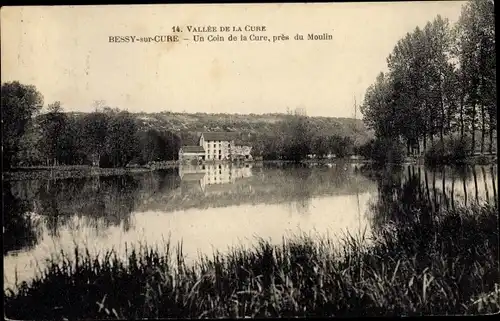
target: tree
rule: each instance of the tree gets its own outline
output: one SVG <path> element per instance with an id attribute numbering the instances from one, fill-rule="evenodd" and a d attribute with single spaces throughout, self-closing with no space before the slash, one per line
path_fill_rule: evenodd
<path id="1" fill-rule="evenodd" d="M 147 131 L 139 133 L 140 151 L 140 162 L 144 164 L 153 161 L 157 161 L 176 160 L 178 157 L 178 152 L 180 148 L 180 137 L 169 131 L 161 132 L 155 129 L 148 129 Z"/>
<path id="2" fill-rule="evenodd" d="M 333 135 L 329 137 L 327 142 L 329 151 L 333 153 L 338 158 L 343 158 L 353 153 L 354 143 L 353 139 L 347 136 L 343 137 L 337 135 Z"/>
<path id="3" fill-rule="evenodd" d="M 392 85 L 389 78 L 383 73 L 380 73 L 377 77 L 375 83 L 368 88 L 366 92 L 364 101 L 360 108 L 360 109 L 364 116 L 364 120 L 367 127 L 374 130 L 376 135 L 382 137 L 388 137 L 392 136 L 396 133 L 393 114 L 394 110 L 392 109 L 390 104 Z"/>
<path id="4" fill-rule="evenodd" d="M 494 13 L 494 6 L 493 1 L 483 0 L 474 0 L 469 2 L 464 6 L 456 28 L 457 40 L 457 46 L 456 50 L 458 55 L 460 67 L 463 74 L 463 82 L 465 93 L 464 97 L 472 138 L 472 153 L 474 152 L 476 133 L 476 122 L 480 117 L 481 123 L 481 151 L 484 151 L 484 141 L 486 130 L 486 121 L 487 113 L 489 116 L 489 125 L 490 137 L 492 137 L 496 124 L 496 111 L 496 75 Z"/>
<path id="5" fill-rule="evenodd" d="M 310 124 L 309 119 L 303 112 L 303 110 L 297 109 L 293 115 L 288 115 L 286 120 L 282 122 L 280 129 L 281 135 L 278 137 L 281 145 L 281 154 L 286 159 L 298 162 L 306 157 L 311 151 L 311 145 L 313 137 Z"/>
<path id="6" fill-rule="evenodd" d="M 109 115 L 101 112 L 92 112 L 92 113 L 85 115 L 83 119 L 82 133 L 83 135 L 83 145 L 88 159 L 95 165 L 100 164 L 101 160 L 101 156 L 104 154 L 108 132 Z"/>
<path id="7" fill-rule="evenodd" d="M 48 113 L 42 115 L 40 124 L 42 133 L 42 150 L 45 155 L 48 165 L 50 159 L 54 166 L 60 163 L 71 163 L 71 156 L 72 148 L 68 133 L 68 117 L 63 111 L 63 109 L 59 101 L 53 103 L 48 105 Z"/>
<path id="8" fill-rule="evenodd" d="M 324 135 L 320 135 L 315 137 L 313 144 L 313 153 L 316 154 L 321 160 L 329 152 L 328 148 L 328 144 L 327 137 L 323 136 Z"/>
<path id="9" fill-rule="evenodd" d="M 113 167 L 124 167 L 139 153 L 137 137 L 137 126 L 135 121 L 131 115 L 127 111 L 122 111 L 115 115 L 109 117 L 107 133 L 105 141 L 105 147 L 106 155 L 109 161 L 109 165 Z"/>
<path id="10" fill-rule="evenodd" d="M 145 164 L 156 160 L 160 160 L 162 147 L 162 141 L 158 131 L 154 129 L 150 129 L 146 131 L 139 133 L 140 150 L 140 154 L 139 156 L 141 164 Z"/>
<path id="11" fill-rule="evenodd" d="M 472 137 L 472 153 L 474 149 L 477 130 L 481 129 L 481 152 L 485 151 L 485 138 L 488 132 L 490 139 L 490 150 L 492 150 L 493 133 L 496 129 L 496 65 L 494 29 L 494 6 L 492 1 L 484 0 L 473 0 L 466 4 L 455 28 L 450 29 L 448 21 L 439 15 L 422 29 L 417 28 L 398 41 L 387 60 L 389 72 L 379 74 L 374 84 L 367 89 L 361 110 L 366 125 L 375 131 L 376 137 L 387 145 L 391 140 L 395 142 L 406 141 L 408 154 L 412 152 L 414 144 L 420 151 L 420 141 L 423 141 L 423 151 L 427 152 L 427 142 L 434 143 L 434 138 L 439 137 L 440 154 L 445 154 L 445 137 L 460 131 L 460 140 L 465 143 L 465 136 L 468 131 Z M 432 151 L 437 151 L 434 145 Z"/>
<path id="12" fill-rule="evenodd" d="M 164 142 L 164 146 L 165 146 L 163 153 L 164 160 L 177 160 L 178 158 L 178 153 L 181 147 L 181 138 L 176 134 L 170 131 L 167 131 L 162 133 L 162 138 Z"/>
<path id="13" fill-rule="evenodd" d="M 43 104 L 43 96 L 37 90 L 35 86 L 29 85 L 23 85 L 15 81 L 2 84 L 1 89 L 2 130 L 3 148 L 3 164 L 5 169 L 9 169 L 13 166 L 14 156 L 19 150 L 19 144 L 29 122 L 40 110 Z"/>

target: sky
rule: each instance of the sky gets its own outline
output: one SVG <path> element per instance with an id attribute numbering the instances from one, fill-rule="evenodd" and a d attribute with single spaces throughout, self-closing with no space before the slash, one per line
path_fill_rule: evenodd
<path id="1" fill-rule="evenodd" d="M 1 82 L 17 80 L 21 83 L 35 85 L 44 97 L 45 105 L 59 100 L 65 110 L 89 112 L 95 109 L 94 101 L 101 100 L 109 106 L 133 112 L 191 112 L 255 114 L 270 113 L 284 113 L 288 109 L 303 108 L 309 116 L 354 117 L 354 103 L 360 104 L 369 85 L 373 83 L 378 73 L 386 70 L 386 59 L 399 39 L 418 26 L 422 27 L 439 14 L 454 24 L 460 15 L 462 1 L 418 2 L 289 4 L 191 5 L 53 6 L 1 7 Z M 266 32 L 245 32 L 217 33 L 227 38 L 224 42 L 194 42 L 186 26 L 234 26 L 243 28 L 247 26 L 266 26 Z M 181 41 L 177 43 L 109 43 L 109 36 L 142 36 L 173 35 L 172 26 L 181 26 Z M 248 36 L 252 34 L 269 36 L 288 35 L 290 40 L 281 42 L 227 41 L 228 34 L 244 34 Z M 330 33 L 333 39 L 323 41 L 293 40 L 297 32 L 304 35 Z"/>

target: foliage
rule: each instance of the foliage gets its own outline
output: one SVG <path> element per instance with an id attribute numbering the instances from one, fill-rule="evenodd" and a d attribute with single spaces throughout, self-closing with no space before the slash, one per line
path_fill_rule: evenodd
<path id="1" fill-rule="evenodd" d="M 443 142 L 439 141 L 432 145 L 429 150 L 425 154 L 425 160 L 427 164 L 459 164 L 464 163 L 467 157 L 467 151 L 470 150 L 471 142 L 467 137 L 460 138 L 460 137 L 453 136 L 444 140 Z"/>
<path id="2" fill-rule="evenodd" d="M 161 132 L 155 129 L 147 129 L 149 130 L 139 132 L 140 152 L 138 163 L 141 164 L 146 164 L 154 161 L 173 160 L 178 160 L 178 151 L 181 145 L 181 138 L 169 131 Z"/>
<path id="3" fill-rule="evenodd" d="M 72 144 L 71 140 L 72 136 L 69 132 L 69 123 L 67 115 L 63 113 L 61 104 L 58 101 L 48 105 L 48 112 L 40 116 L 40 122 L 41 134 L 40 147 L 46 159 L 51 160 L 46 163 L 55 165 L 67 163 L 71 163 Z"/>
<path id="4" fill-rule="evenodd" d="M 496 130 L 496 74 L 494 16 L 493 0 L 472 0 L 463 6 L 460 18 L 455 27 L 450 27 L 448 21 L 439 15 L 422 29 L 418 27 L 411 33 L 400 39 L 387 59 L 389 72 L 380 74 L 373 85 L 368 88 L 361 108 L 366 125 L 375 131 L 376 137 L 400 140 L 406 143 L 408 152 L 420 153 L 421 144 L 425 153 L 428 146 L 435 146 L 434 141 L 437 137 L 443 147 L 446 135 L 458 133 L 462 140 L 468 133 L 471 137 L 471 144 L 466 152 L 473 153 L 478 145 L 481 152 L 486 151 L 486 136 L 489 136 L 489 152 L 493 150 L 493 137 Z M 480 130 L 481 138 L 480 144 L 476 140 L 476 130 Z M 437 147 L 432 147 L 430 153 L 435 153 Z"/>
<path id="5" fill-rule="evenodd" d="M 124 111 L 108 116 L 107 133 L 105 140 L 105 158 L 107 161 L 103 167 L 107 167 L 108 163 L 112 167 L 125 167 L 131 160 L 135 158 L 138 152 L 138 142 L 136 134 L 137 130 L 137 126 L 132 116 L 127 111 Z"/>
<path id="6" fill-rule="evenodd" d="M 39 112 L 43 104 L 43 96 L 38 92 L 34 86 L 30 85 L 23 85 L 16 81 L 15 82 L 3 83 L 1 87 L 1 101 L 2 123 L 2 128 L 3 164 L 4 168 L 9 169 L 13 164 L 14 158 L 20 147 L 20 142 L 28 124 L 34 115 Z"/>
<path id="7" fill-rule="evenodd" d="M 82 147 L 84 148 L 88 158 L 92 161 L 93 164 L 100 164 L 101 163 L 100 159 L 106 151 L 105 146 L 107 140 L 109 121 L 109 115 L 99 111 L 95 111 L 84 116 L 82 120 L 82 134 L 84 138 Z"/>
<path id="8" fill-rule="evenodd" d="M 261 155 L 266 159 L 276 160 L 278 159 L 298 162 L 304 159 L 310 154 L 316 155 L 317 158 L 323 158 L 330 154 L 335 154 L 336 157 L 342 158 L 352 154 L 354 147 L 354 141 L 350 136 L 328 135 L 314 127 L 312 118 L 302 114 L 297 111 L 293 114 L 289 114 L 287 119 L 281 122 L 277 131 L 272 134 L 262 135 L 258 136 L 256 144 L 253 148 L 254 155 Z"/>
<path id="9" fill-rule="evenodd" d="M 145 126 L 138 114 L 133 114 L 114 108 L 107 107 L 103 101 L 95 102 L 96 111 L 87 114 L 65 113 L 59 101 L 49 105 L 46 112 L 25 125 L 26 135 L 22 135 L 12 161 L 18 166 L 27 166 L 48 165 L 57 166 L 94 164 L 103 167 L 125 167 L 132 162 L 143 165 L 150 162 L 174 160 L 178 159 L 178 151 L 181 145 L 198 145 L 199 132 L 166 130 L 163 126 Z M 311 153 L 323 157 L 332 153 L 341 158 L 352 154 L 354 146 L 354 139 L 358 139 L 362 132 L 362 128 L 357 128 L 354 137 L 328 133 L 344 131 L 325 130 L 326 124 L 322 118 L 308 117 L 302 114 L 297 113 L 283 116 L 274 115 L 273 127 L 267 129 L 265 133 L 240 132 L 237 144 L 251 145 L 254 156 L 262 156 L 267 159 L 280 159 L 299 161 Z M 257 124 L 258 120 L 255 115 L 247 117 Z M 210 121 L 211 115 L 203 115 Z"/>
<path id="10" fill-rule="evenodd" d="M 402 163 L 404 159 L 404 152 L 403 147 L 401 143 L 393 139 L 387 138 L 377 138 L 372 140 L 361 146 L 358 150 L 361 156 L 374 161 L 377 163 L 381 164 L 385 163 L 398 164 Z"/>

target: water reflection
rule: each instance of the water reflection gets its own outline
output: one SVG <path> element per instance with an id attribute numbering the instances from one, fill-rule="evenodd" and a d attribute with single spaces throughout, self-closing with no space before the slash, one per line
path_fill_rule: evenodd
<path id="1" fill-rule="evenodd" d="M 4 255 L 8 252 L 15 252 L 21 250 L 28 250 L 32 248 L 38 243 L 38 239 L 40 235 L 38 226 L 39 222 L 34 215 L 32 206 L 29 202 L 18 197 L 12 193 L 12 187 L 10 182 L 2 182 L 3 198 L 3 210 L 2 212 L 4 216 L 3 227 L 3 251 Z"/>
<path id="2" fill-rule="evenodd" d="M 387 222 L 396 222 L 409 219 L 401 216 L 401 213 L 412 213 L 411 209 L 417 207 L 422 209 L 429 208 L 425 213 L 433 212 L 434 213 L 445 210 L 455 209 L 459 206 L 466 206 L 476 204 L 497 204 L 498 200 L 496 175 L 497 169 L 496 165 L 490 166 L 472 166 L 450 167 L 446 166 L 430 169 L 423 166 L 408 165 L 382 169 L 378 169 L 368 166 L 362 167 L 362 173 L 377 182 L 377 196 L 372 198 L 370 202 L 371 213 L 379 216 L 372 217 L 374 226 L 382 226 Z M 430 218 L 423 216 L 419 218 L 425 221 Z"/>
<path id="3" fill-rule="evenodd" d="M 57 237 L 61 227 L 72 223 L 74 216 L 87 219 L 87 225 L 103 232 L 108 226 L 121 225 L 126 230 L 130 229 L 130 214 L 135 206 L 135 201 L 139 186 L 138 182 L 135 178 L 128 176 L 117 176 L 115 177 L 94 177 L 86 179 L 73 179 L 38 181 L 20 181 L 12 183 L 11 191 L 19 200 L 28 203 L 33 212 L 42 217 L 50 236 Z"/>
<path id="4" fill-rule="evenodd" d="M 16 266 L 20 270 L 20 278 L 30 278 L 34 270 L 33 261 L 41 260 L 62 248 L 71 251 L 74 243 L 85 244 L 96 251 L 114 248 L 121 252 L 127 243 L 143 242 L 156 243 L 170 235 L 173 242 L 183 241 L 185 253 L 195 258 L 198 252 L 211 253 L 213 249 L 225 250 L 229 245 L 251 244 L 257 236 L 279 242 L 284 234 L 300 231 L 334 235 L 348 231 L 353 235 L 365 230 L 369 233 L 372 226 L 382 226 L 386 221 L 401 219 L 389 216 L 396 212 L 387 209 L 397 206 L 408 207 L 419 202 L 428 202 L 433 206 L 452 207 L 457 202 L 468 204 L 474 201 L 496 201 L 496 167 L 445 168 L 432 170 L 419 166 L 404 166 L 380 169 L 346 163 L 323 166 L 246 165 L 214 164 L 202 166 L 189 166 L 134 175 L 80 179 L 19 181 L 7 183 L 3 187 L 5 209 L 4 214 L 4 265 L 5 285 L 11 284 Z M 387 214 L 373 217 L 374 212 Z"/>

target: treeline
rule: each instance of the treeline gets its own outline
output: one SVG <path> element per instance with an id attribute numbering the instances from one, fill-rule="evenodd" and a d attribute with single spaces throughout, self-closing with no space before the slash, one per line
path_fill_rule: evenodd
<path id="1" fill-rule="evenodd" d="M 398 42 L 387 59 L 389 72 L 380 73 L 374 84 L 368 88 L 361 108 L 366 125 L 375 131 L 377 143 L 385 148 L 389 145 L 404 145 L 407 154 L 427 154 L 428 158 L 464 157 L 469 154 L 474 154 L 477 148 L 482 153 L 493 152 L 496 136 L 497 115 L 496 96 L 496 63 L 494 13 L 494 3 L 490 0 L 473 0 L 464 5 L 457 24 L 451 27 L 448 20 L 438 16 L 422 29 L 418 27 Z"/>
<path id="2" fill-rule="evenodd" d="M 127 111 L 122 111 L 103 106 L 96 106 L 96 110 L 81 117 L 72 117 L 63 111 L 61 104 L 57 102 L 48 105 L 47 112 L 40 114 L 43 103 L 43 97 L 34 86 L 23 85 L 18 82 L 3 83 L 1 89 L 2 96 L 1 101 L 3 121 L 2 135 L 4 140 L 3 161 L 4 168 L 9 169 L 15 166 L 25 166 L 46 165 L 50 166 L 67 165 L 97 165 L 101 167 L 123 167 L 131 163 L 143 164 L 154 161 L 176 160 L 180 144 L 180 137 L 170 131 L 160 131 L 153 129 L 141 130 L 135 117 Z"/>
<path id="3" fill-rule="evenodd" d="M 95 111 L 90 113 L 65 113 L 60 102 L 55 102 L 47 106 L 46 111 L 42 113 L 43 97 L 34 86 L 11 82 L 2 84 L 2 96 L 1 100 L 3 119 L 2 135 L 4 139 L 3 161 L 5 170 L 14 167 L 75 165 L 91 165 L 103 167 L 124 167 L 130 164 L 143 165 L 153 161 L 162 161 L 177 160 L 181 144 L 198 145 L 199 132 L 181 131 L 175 133 L 171 131 L 142 126 L 140 118 L 134 114 L 105 106 L 102 102 L 95 102 Z M 301 161 L 313 153 L 317 159 L 333 154 L 337 157 L 344 157 L 352 154 L 355 150 L 355 138 L 326 133 L 311 118 L 297 112 L 294 114 L 290 113 L 275 125 L 275 130 L 264 133 L 240 133 L 239 143 L 253 146 L 253 156 L 261 156 L 265 159 Z M 354 127 L 354 133 L 359 131 Z"/>

